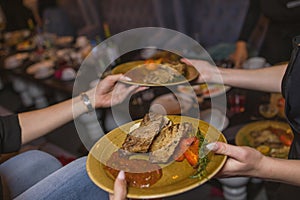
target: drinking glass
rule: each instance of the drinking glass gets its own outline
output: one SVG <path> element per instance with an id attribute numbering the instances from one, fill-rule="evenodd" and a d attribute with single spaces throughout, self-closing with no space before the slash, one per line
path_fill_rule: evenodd
<path id="1" fill-rule="evenodd" d="M 238 91 L 228 95 L 229 112 L 232 114 L 237 114 L 245 111 L 245 109 L 246 95 L 243 93 Z"/>
<path id="2" fill-rule="evenodd" d="M 6 27 L 6 19 L 2 8 L 0 5 L 0 39 L 1 43 L 4 42 L 4 31 Z"/>

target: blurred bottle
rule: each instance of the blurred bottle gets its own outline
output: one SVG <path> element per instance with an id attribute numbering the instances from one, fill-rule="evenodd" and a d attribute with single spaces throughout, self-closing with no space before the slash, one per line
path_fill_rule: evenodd
<path id="1" fill-rule="evenodd" d="M 4 31 L 6 27 L 6 18 L 3 11 L 2 7 L 0 5 L 0 38 L 1 45 L 2 47 L 2 43 L 4 42 Z"/>
<path id="2" fill-rule="evenodd" d="M 228 99 L 229 109 L 230 114 L 234 115 L 245 111 L 245 106 L 246 96 L 242 91 L 238 90 L 234 92 L 233 93 L 228 95 Z"/>

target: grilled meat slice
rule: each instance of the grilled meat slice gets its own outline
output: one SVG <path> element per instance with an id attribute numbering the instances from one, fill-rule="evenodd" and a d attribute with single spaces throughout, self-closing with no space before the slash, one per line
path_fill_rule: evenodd
<path id="1" fill-rule="evenodd" d="M 122 145 L 122 149 L 128 152 L 125 153 L 128 154 L 129 152 L 136 153 L 144 153 L 148 152 L 149 148 L 152 143 L 152 142 L 156 135 L 160 132 L 162 128 L 166 126 L 172 122 L 163 116 L 163 115 L 155 113 L 150 113 L 146 114 L 141 123 L 139 127 L 128 134 L 123 144 Z"/>
<path id="2" fill-rule="evenodd" d="M 174 63 L 165 63 L 160 65 L 156 70 L 152 70 L 147 74 L 145 76 L 143 80 L 143 82 L 148 83 L 161 84 L 166 83 L 170 83 L 179 78 L 184 78 L 187 69 L 186 65 L 187 64 L 175 62 L 177 63 L 172 62 Z"/>
<path id="3" fill-rule="evenodd" d="M 154 140 L 150 148 L 150 162 L 155 163 L 164 163 L 168 162 L 170 158 L 173 154 L 175 150 L 181 139 L 185 136 L 186 136 L 193 131 L 193 127 L 191 123 L 186 122 L 179 124 L 177 124 L 167 127 L 166 126 Z"/>
<path id="4" fill-rule="evenodd" d="M 176 76 L 180 75 L 184 76 L 186 74 L 187 66 L 186 64 L 181 62 L 175 61 L 167 63 L 164 64 L 174 69 L 179 74 L 176 74 Z"/>

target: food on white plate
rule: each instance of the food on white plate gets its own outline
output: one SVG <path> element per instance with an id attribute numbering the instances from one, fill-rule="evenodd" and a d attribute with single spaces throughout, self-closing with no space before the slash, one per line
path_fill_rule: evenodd
<path id="1" fill-rule="evenodd" d="M 34 74 L 42 68 L 53 68 L 54 66 L 54 61 L 52 60 L 46 60 L 32 65 L 30 66 L 26 69 L 26 73 L 31 74 L 31 75 Z"/>
<path id="2" fill-rule="evenodd" d="M 13 69 L 17 67 L 21 66 L 21 65 L 29 56 L 29 54 L 27 53 L 17 53 L 17 54 L 7 57 L 4 61 L 4 67 L 7 69 Z"/>

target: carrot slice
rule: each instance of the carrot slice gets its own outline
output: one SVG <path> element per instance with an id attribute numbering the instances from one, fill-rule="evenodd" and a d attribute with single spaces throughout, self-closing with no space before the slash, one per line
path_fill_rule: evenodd
<path id="1" fill-rule="evenodd" d="M 286 135 L 282 134 L 279 136 L 280 141 L 285 145 L 290 146 L 291 146 L 292 142 L 292 139 Z"/>
<path id="2" fill-rule="evenodd" d="M 197 154 L 193 153 L 190 149 L 187 149 L 184 154 L 184 155 L 191 166 L 195 167 L 198 163 L 198 158 L 199 160 L 198 153 Z"/>

